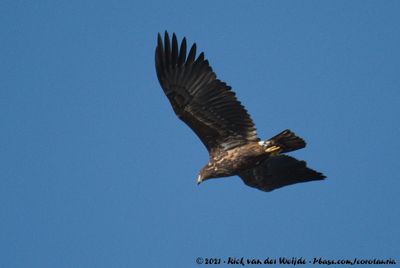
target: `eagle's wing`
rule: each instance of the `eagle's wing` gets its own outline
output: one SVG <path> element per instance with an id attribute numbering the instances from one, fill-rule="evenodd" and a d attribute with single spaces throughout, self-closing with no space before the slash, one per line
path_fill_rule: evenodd
<path id="1" fill-rule="evenodd" d="M 217 79 L 215 74 L 202 53 L 196 58 L 196 44 L 193 44 L 187 56 L 186 53 L 186 40 L 184 37 L 179 50 L 177 39 L 175 34 L 172 35 L 172 44 L 166 31 L 163 44 L 160 34 L 158 34 L 158 43 L 155 54 L 155 60 L 158 79 L 176 114 L 183 121 L 196 133 L 211 154 L 217 150 L 226 150 L 253 141 L 258 141 L 254 124 L 246 110 L 236 98 L 235 94 L 227 84 Z"/>
<path id="2" fill-rule="evenodd" d="M 308 168 L 305 161 L 301 161 L 286 155 L 279 155 L 275 156 L 272 156 L 264 161 L 258 166 L 252 169 L 240 172 L 239 175 L 246 185 L 265 191 L 269 191 L 289 185 L 299 183 L 317 180 L 321 180 L 325 178 L 323 174 Z"/>

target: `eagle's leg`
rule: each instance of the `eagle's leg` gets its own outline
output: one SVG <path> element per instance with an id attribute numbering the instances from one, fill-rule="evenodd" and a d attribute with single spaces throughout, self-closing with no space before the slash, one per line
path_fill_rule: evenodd
<path id="1" fill-rule="evenodd" d="M 305 147 L 305 141 L 301 138 L 297 136 L 293 132 L 289 130 L 286 130 L 268 140 L 264 141 L 260 141 L 259 144 L 264 147 L 265 152 L 275 155 L 292 151 L 300 149 Z"/>
<path id="2" fill-rule="evenodd" d="M 280 154 L 283 150 L 280 146 L 274 145 L 270 147 L 267 147 L 265 150 L 265 152 L 266 152 L 270 154 L 271 155 L 276 155 Z"/>

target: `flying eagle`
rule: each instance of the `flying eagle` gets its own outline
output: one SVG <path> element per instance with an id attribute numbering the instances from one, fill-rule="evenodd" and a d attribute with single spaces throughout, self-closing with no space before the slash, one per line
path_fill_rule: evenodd
<path id="1" fill-rule="evenodd" d="M 304 140 L 296 135 L 290 130 L 286 130 L 268 140 L 262 141 L 257 136 L 255 126 L 249 114 L 237 99 L 231 87 L 217 78 L 203 52 L 196 59 L 196 44 L 192 45 L 187 55 L 186 37 L 182 41 L 179 48 L 175 32 L 171 41 L 166 30 L 163 43 L 161 35 L 159 33 L 155 55 L 155 62 L 158 79 L 165 94 L 168 98 L 176 115 L 194 131 L 206 147 L 209 153 L 209 162 L 200 172 L 197 179 L 198 184 L 208 179 L 239 175 L 246 185 L 265 191 L 269 191 L 292 184 L 325 179 L 324 175 L 307 167 L 305 161 L 301 161 L 289 156 L 284 153 L 304 148 L 306 144 Z"/>

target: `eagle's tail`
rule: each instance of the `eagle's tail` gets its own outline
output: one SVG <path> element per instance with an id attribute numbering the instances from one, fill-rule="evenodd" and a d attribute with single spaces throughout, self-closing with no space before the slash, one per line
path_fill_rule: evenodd
<path id="1" fill-rule="evenodd" d="M 265 148 L 267 150 L 265 151 L 270 153 L 276 155 L 274 154 L 284 153 L 300 149 L 305 147 L 306 145 L 305 141 L 301 138 L 297 136 L 293 132 L 288 129 L 287 129 L 266 141 L 262 142 L 262 144 Z"/>

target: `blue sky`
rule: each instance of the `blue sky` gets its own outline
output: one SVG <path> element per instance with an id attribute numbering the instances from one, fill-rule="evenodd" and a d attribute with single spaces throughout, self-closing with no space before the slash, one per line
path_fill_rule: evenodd
<path id="1" fill-rule="evenodd" d="M 0 2 L 1 57 L 0 66 L 0 123 L 0 267 L 200 267 L 194 262 L 197 257 L 218 257 L 273 258 L 282 256 L 311 258 L 399 258 L 400 230 L 399 198 L 400 181 L 398 157 L 400 128 L 400 75 L 400 3 L 396 1 L 156 1 L 35 1 L 5 1 Z M 198 187 L 195 182 L 198 172 L 208 159 L 207 151 L 190 129 L 176 118 L 158 83 L 154 68 L 154 53 L 157 32 L 177 32 L 179 40 L 185 35 L 189 43 L 196 42 L 200 51 L 204 51 L 219 78 L 231 85 L 254 119 L 260 138 L 268 138 L 288 127 L 307 140 L 308 147 L 292 154 L 328 176 L 328 180 L 291 186 L 269 193 L 246 187 L 238 177 L 208 181 Z"/>

